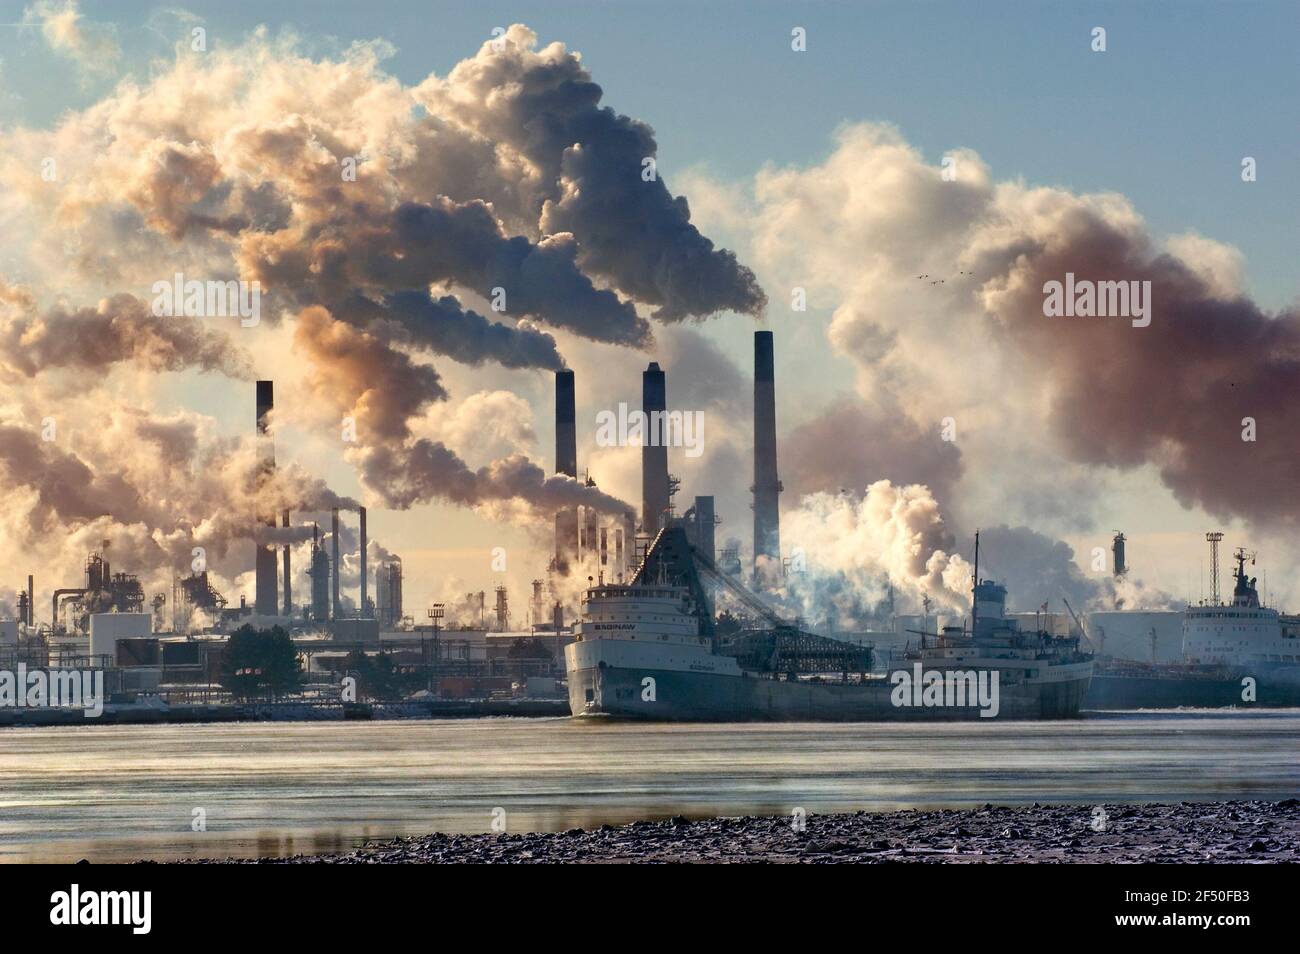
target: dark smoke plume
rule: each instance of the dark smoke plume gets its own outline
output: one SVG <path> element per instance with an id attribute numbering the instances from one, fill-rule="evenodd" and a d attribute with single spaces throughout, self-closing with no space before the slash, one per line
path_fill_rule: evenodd
<path id="1" fill-rule="evenodd" d="M 585 270 L 606 278 L 635 300 L 658 306 L 654 317 L 668 321 L 707 316 L 725 310 L 755 315 L 762 311 L 767 301 L 752 272 L 738 263 L 733 253 L 718 249 L 691 224 L 689 208 L 684 197 L 673 197 L 657 174 L 647 182 L 645 160 L 657 156 L 657 144 L 650 126 L 599 105 L 603 93 L 576 56 L 557 43 L 535 52 L 536 36 L 524 26 L 514 25 L 499 44 L 486 43 L 475 58 L 460 62 L 444 81 L 431 77 L 417 91 L 429 111 L 490 142 L 502 143 L 526 157 L 539 173 L 523 184 L 543 234 L 572 233 L 579 243 L 579 261 Z"/>

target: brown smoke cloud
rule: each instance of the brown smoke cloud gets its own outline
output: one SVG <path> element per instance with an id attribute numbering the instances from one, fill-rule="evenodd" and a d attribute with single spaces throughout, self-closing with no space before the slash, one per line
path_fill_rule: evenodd
<path id="1" fill-rule="evenodd" d="M 1181 502 L 1224 517 L 1241 516 L 1261 525 L 1280 520 L 1294 526 L 1300 519 L 1294 500 L 1295 464 L 1300 458 L 1300 311 L 1269 315 L 1243 294 L 1221 296 L 1196 270 L 1174 256 L 1155 252 L 1145 236 L 1117 227 L 1086 206 L 1061 213 L 1051 228 L 1003 248 L 985 250 L 976 260 L 976 270 L 991 269 L 997 277 L 985 283 L 981 297 L 986 308 L 1001 321 L 1005 346 L 1015 349 L 1052 381 L 1049 423 L 1067 452 L 1080 463 L 1126 468 L 1151 464 Z M 1150 281 L 1153 314 L 1150 327 L 1136 328 L 1125 318 L 1048 318 L 1043 316 L 1043 285 L 1052 280 L 1063 281 L 1069 271 L 1078 281 Z M 1242 440 L 1248 417 L 1256 423 L 1256 441 Z"/>
<path id="2" fill-rule="evenodd" d="M 995 181 L 977 154 L 951 149 L 957 177 L 950 182 L 891 126 L 864 123 L 842 129 L 830 158 L 808 169 L 767 169 L 756 178 L 747 217 L 758 262 L 793 286 L 806 286 L 812 304 L 834 310 L 828 334 L 832 346 L 852 361 L 865 420 L 874 421 L 864 442 L 914 431 L 927 439 L 898 446 L 894 466 L 941 486 L 946 479 L 967 523 L 978 524 L 982 514 L 1032 520 L 1031 502 L 1067 497 L 1075 514 L 1094 512 L 1117 472 L 1141 469 L 1157 476 L 1180 502 L 1222 517 L 1246 517 L 1262 528 L 1300 520 L 1292 492 L 1294 461 L 1300 458 L 1300 312 L 1269 314 L 1241 291 L 1236 251 L 1198 236 L 1177 236 L 1162 245 L 1125 198 Z M 1079 281 L 1150 281 L 1154 313 L 1149 327 L 1134 327 L 1128 317 L 1064 318 L 1044 315 L 1045 282 L 1064 281 L 1068 271 Z M 878 463 L 832 442 L 806 468 L 784 457 L 793 477 L 841 484 L 834 474 Z M 929 440 L 951 418 L 964 468 L 955 472 Z M 1257 441 L 1242 440 L 1245 417 L 1255 420 Z M 825 420 L 842 419 L 843 407 L 830 407 Z M 905 422 L 889 421 L 895 407 Z M 808 435 L 828 431 L 822 421 Z"/>
<path id="3" fill-rule="evenodd" d="M 416 363 L 407 353 L 397 350 L 373 334 L 333 319 L 325 308 L 311 307 L 300 313 L 295 324 L 294 347 L 308 362 L 312 370 L 307 380 L 308 391 L 315 402 L 334 409 L 339 420 L 346 414 L 355 415 L 358 433 L 368 440 L 403 441 L 409 434 L 408 420 L 422 413 L 433 402 L 448 397 L 433 367 Z"/>
<path id="4" fill-rule="evenodd" d="M 76 372 L 103 372 L 118 364 L 129 363 L 139 369 L 154 372 L 194 369 L 248 381 L 253 376 L 249 353 L 233 345 L 226 333 L 214 329 L 217 320 L 153 316 L 150 305 L 126 293 L 101 300 L 96 306 L 70 309 L 58 305 L 40 313 L 30 292 L 0 283 L 0 376 L 29 378 L 58 368 Z"/>
<path id="5" fill-rule="evenodd" d="M 583 505 L 610 514 L 623 514 L 630 508 L 627 503 L 564 475 L 547 475 L 543 469 L 521 455 L 512 455 L 475 470 L 468 467 L 457 454 L 440 442 L 420 439 L 401 447 L 376 445 L 351 452 L 368 487 L 391 507 L 404 510 L 418 503 L 441 500 L 468 506 L 515 500 L 535 509 L 534 519 L 545 519 L 559 509 Z"/>
<path id="6" fill-rule="evenodd" d="M 925 432 L 897 407 L 881 407 L 882 402 L 870 405 L 851 397 L 841 397 L 812 419 L 791 429 L 781 442 L 779 454 L 786 491 L 796 497 L 820 491 L 846 490 L 857 493 L 878 479 L 886 479 L 897 485 L 921 484 L 929 487 L 939 501 L 949 500 L 962 472 L 961 453 L 955 443 L 942 441 L 938 427 Z"/>

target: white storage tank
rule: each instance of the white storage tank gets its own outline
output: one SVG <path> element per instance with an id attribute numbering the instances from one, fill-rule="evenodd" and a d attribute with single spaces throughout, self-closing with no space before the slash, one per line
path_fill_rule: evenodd
<path id="1" fill-rule="evenodd" d="M 152 613 L 105 613 L 89 615 L 89 655 L 107 655 L 116 660 L 116 644 L 120 639 L 147 637 L 152 635 Z"/>
<path id="2" fill-rule="evenodd" d="M 1175 611 L 1099 611 L 1088 614 L 1089 633 L 1098 652 L 1117 659 L 1149 663 L 1153 662 L 1152 641 L 1153 632 L 1155 637 L 1155 662 L 1161 664 L 1182 662 L 1182 626 L 1184 613 Z"/>

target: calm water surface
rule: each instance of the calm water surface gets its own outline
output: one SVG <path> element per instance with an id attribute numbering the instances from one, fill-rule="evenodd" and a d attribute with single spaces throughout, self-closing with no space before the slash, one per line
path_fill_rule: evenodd
<path id="1" fill-rule="evenodd" d="M 407 834 L 489 831 L 495 807 L 506 810 L 507 831 L 558 830 L 674 815 L 705 816 L 787 812 L 798 805 L 812 812 L 1047 802 L 1107 802 L 1290 797 L 1300 792 L 1300 710 L 1113 714 L 1056 723 L 649 725 L 506 719 L 348 723 L 263 723 L 147 727 L 105 726 L 0 730 L 0 861 L 45 861 L 273 855 L 348 849 L 367 839 Z M 206 811 L 206 833 L 190 830 L 196 807 Z"/>

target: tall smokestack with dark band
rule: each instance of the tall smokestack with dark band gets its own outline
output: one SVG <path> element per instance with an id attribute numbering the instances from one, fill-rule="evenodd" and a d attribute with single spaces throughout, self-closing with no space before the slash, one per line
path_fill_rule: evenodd
<path id="1" fill-rule="evenodd" d="M 332 508 L 332 615 L 337 621 L 341 616 L 340 591 L 339 581 L 341 572 L 340 553 L 340 535 L 339 508 Z"/>
<path id="2" fill-rule="evenodd" d="M 277 597 L 277 570 L 275 549 L 273 545 L 260 545 L 256 546 L 255 567 L 255 612 L 260 615 L 273 616 L 278 614 Z M 275 466 L 274 446 L 269 434 L 270 417 L 273 409 L 273 381 L 259 379 L 256 383 L 256 427 L 262 458 L 262 474 L 264 479 L 269 477 Z M 276 525 L 276 514 L 272 511 L 258 514 L 260 520 L 272 527 Z"/>
<path id="3" fill-rule="evenodd" d="M 555 392 L 556 472 L 577 479 L 576 449 L 576 401 L 574 371 L 563 368 L 555 373 Z M 579 523 L 577 507 L 560 510 L 556 516 L 555 564 L 557 571 L 566 572 L 577 560 Z"/>
<path id="4" fill-rule="evenodd" d="M 753 548 L 755 582 L 763 582 L 762 564 L 764 556 L 774 562 L 768 563 L 769 575 L 778 574 L 780 569 L 779 514 L 779 493 L 784 489 L 778 477 L 776 439 L 773 334 L 769 331 L 756 331 L 754 341 L 754 482 L 752 487 L 754 519 Z"/>
<path id="5" fill-rule="evenodd" d="M 642 533 L 651 537 L 656 535 L 669 504 L 669 481 L 666 436 L 666 390 L 665 375 L 657 362 L 651 362 L 643 375 L 643 396 L 642 409 L 645 415 L 646 431 L 642 448 L 643 490 Z"/>

